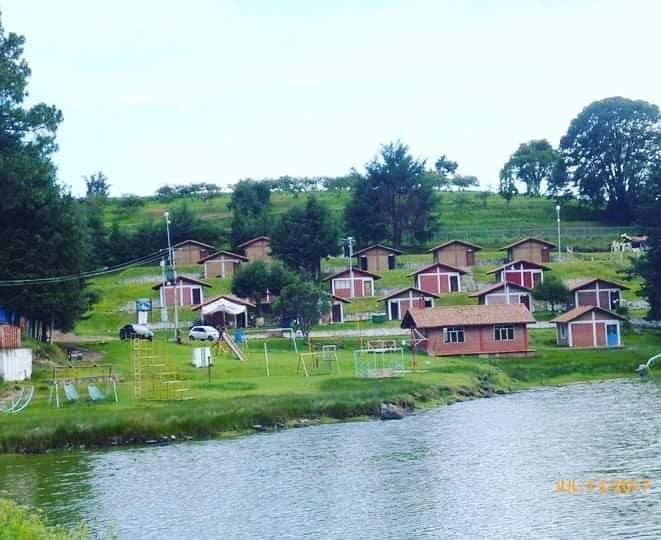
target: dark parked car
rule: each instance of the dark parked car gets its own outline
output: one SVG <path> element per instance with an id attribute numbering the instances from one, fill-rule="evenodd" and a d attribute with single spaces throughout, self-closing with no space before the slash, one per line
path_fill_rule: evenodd
<path id="1" fill-rule="evenodd" d="M 143 339 L 152 340 L 154 335 L 153 331 L 146 326 L 138 324 L 128 324 L 119 329 L 119 336 L 121 340 L 136 338 Z"/>

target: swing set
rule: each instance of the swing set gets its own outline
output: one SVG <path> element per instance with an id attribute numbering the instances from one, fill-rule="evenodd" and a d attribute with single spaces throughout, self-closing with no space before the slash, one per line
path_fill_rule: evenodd
<path id="1" fill-rule="evenodd" d="M 53 367 L 52 378 L 47 382 L 50 388 L 49 397 L 49 403 L 59 409 L 63 401 L 60 395 L 61 389 L 65 399 L 70 402 L 80 402 L 81 398 L 77 386 L 86 387 L 90 402 L 111 401 L 118 403 L 117 385 L 118 376 L 112 372 L 112 366 L 93 365 L 95 366 L 57 367 Z M 99 388 L 99 384 L 105 384 L 104 392 Z"/>

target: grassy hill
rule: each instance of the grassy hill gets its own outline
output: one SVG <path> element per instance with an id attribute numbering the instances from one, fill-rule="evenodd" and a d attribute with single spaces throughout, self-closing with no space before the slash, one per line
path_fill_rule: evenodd
<path id="1" fill-rule="evenodd" d="M 468 192 L 441 192 L 437 209 L 440 226 L 431 243 L 457 238 L 475 242 L 489 248 L 497 248 L 515 239 L 525 236 L 532 235 L 555 239 L 557 234 L 555 204 L 552 200 L 540 197 L 516 197 L 508 204 L 500 195 Z M 140 198 L 142 206 L 131 207 L 121 198 L 109 199 L 104 208 L 104 220 L 108 226 L 117 221 L 123 227 L 134 228 L 146 219 L 162 219 L 163 213 L 186 203 L 201 219 L 218 221 L 222 225 L 229 227 L 231 214 L 227 207 L 230 198 L 230 194 L 222 194 L 211 198 L 185 197 L 166 202 L 153 198 Z M 577 202 L 569 201 L 561 210 L 563 243 L 579 250 L 607 249 L 610 241 L 631 228 L 612 227 L 603 221 L 602 213 L 577 206 Z M 276 192 L 272 194 L 273 215 L 280 215 L 297 202 L 305 200 L 306 194 L 297 195 Z M 351 194 L 320 191 L 314 193 L 340 217 Z"/>

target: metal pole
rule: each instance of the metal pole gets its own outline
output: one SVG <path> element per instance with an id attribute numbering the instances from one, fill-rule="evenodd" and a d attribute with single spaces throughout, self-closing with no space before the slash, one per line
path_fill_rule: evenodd
<path id="1" fill-rule="evenodd" d="M 560 204 L 556 205 L 557 223 L 557 228 L 558 256 L 558 260 L 562 260 L 561 242 L 560 221 Z"/>
<path id="2" fill-rule="evenodd" d="M 354 280 L 353 265 L 353 242 L 354 240 L 350 235 L 347 239 L 348 245 L 348 252 L 350 280 L 350 295 L 352 299 L 355 294 Z"/>
<path id="3" fill-rule="evenodd" d="M 166 222 L 166 226 L 169 258 L 170 266 L 173 272 L 174 286 L 174 338 L 177 342 L 178 332 L 178 313 L 177 290 L 177 277 L 174 254 L 171 244 L 170 231 L 170 225 L 169 212 L 166 211 L 164 214 Z"/>

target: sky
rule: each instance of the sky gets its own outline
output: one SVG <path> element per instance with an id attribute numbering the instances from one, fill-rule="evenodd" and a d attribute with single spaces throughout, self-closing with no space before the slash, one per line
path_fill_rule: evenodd
<path id="1" fill-rule="evenodd" d="M 400 139 L 431 166 L 442 153 L 459 163 L 458 173 L 478 176 L 483 187 L 497 188 L 499 170 L 520 142 L 544 137 L 556 146 L 572 120 L 589 102 L 617 95 L 661 104 L 660 35 L 661 3 L 656 0 L 488 0 L 478 1 L 414 0 L 304 0 L 238 1 L 202 0 L 176 1 L 2 0 L 3 28 L 26 36 L 25 56 L 32 69 L 29 103 L 43 101 L 60 107 L 65 118 L 58 132 L 59 151 L 54 157 L 61 181 L 76 194 L 84 194 L 84 176 L 100 170 L 109 177 L 112 196 L 130 193 L 148 195 L 164 184 L 207 182 L 228 186 L 243 178 L 342 175 L 374 158 L 381 144 Z"/>

